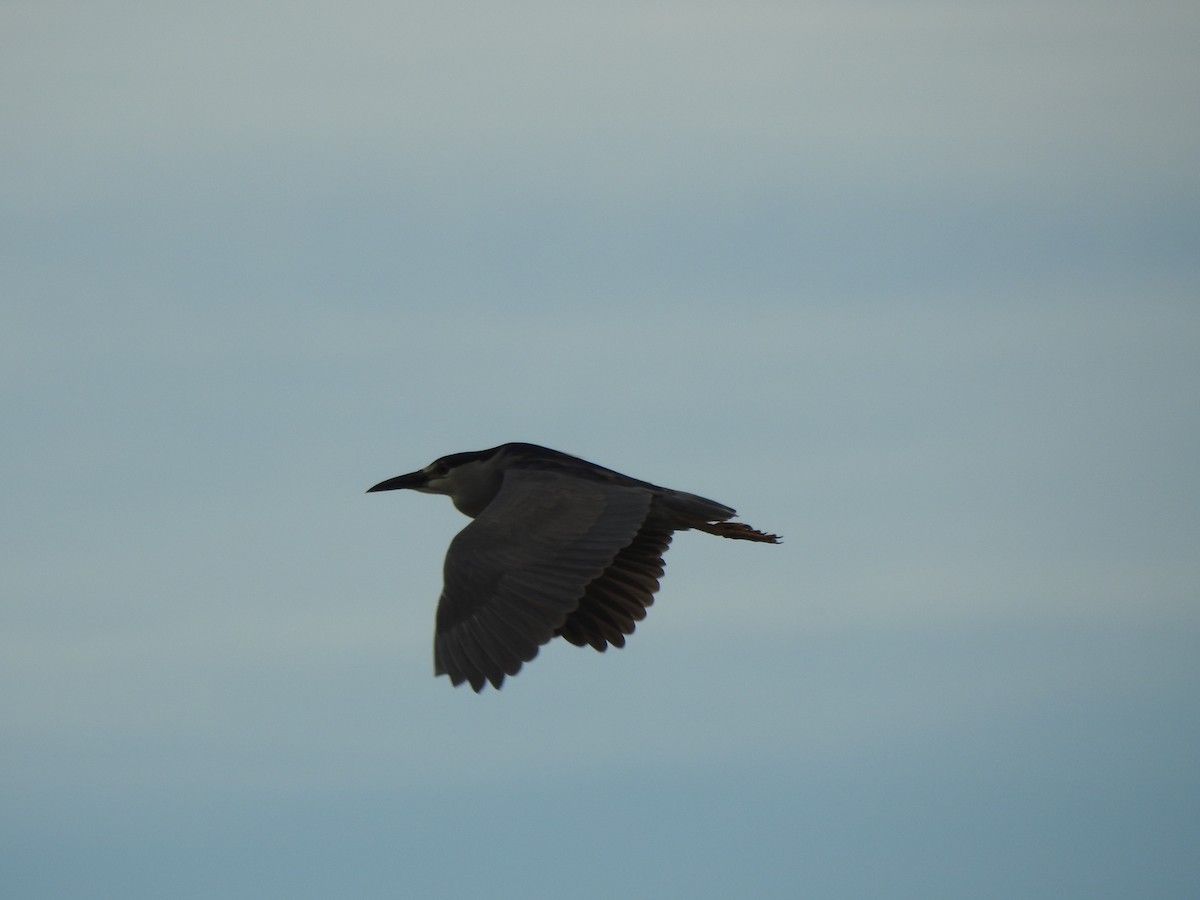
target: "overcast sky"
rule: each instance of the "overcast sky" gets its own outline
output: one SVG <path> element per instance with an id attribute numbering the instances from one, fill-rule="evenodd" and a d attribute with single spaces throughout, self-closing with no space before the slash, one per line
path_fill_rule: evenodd
<path id="1" fill-rule="evenodd" d="M 1187 2 L 304 3 L 13 2 L 0 3 L 0 338 L 4 587 L 0 588 L 0 892 L 9 897 L 998 898 L 1195 897 L 1200 872 L 1200 78 L 1200 11 Z M 778 548 L 678 534 L 658 600 L 625 649 L 602 655 L 556 641 L 500 691 L 475 695 L 432 676 L 432 628 L 446 544 L 466 522 L 444 498 L 364 489 L 440 456 L 513 440 L 534 441 L 735 506 L 749 524 L 786 536 Z"/>

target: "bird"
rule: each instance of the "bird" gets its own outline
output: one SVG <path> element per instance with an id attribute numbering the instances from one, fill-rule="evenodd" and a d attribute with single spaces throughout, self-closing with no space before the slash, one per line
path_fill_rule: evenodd
<path id="1" fill-rule="evenodd" d="M 497 690 L 555 636 L 602 652 L 610 645 L 621 648 L 651 605 L 664 571 L 663 558 L 674 532 L 692 529 L 727 538 L 775 544 L 782 538 L 730 520 L 737 514 L 733 508 L 709 499 L 635 479 L 571 455 L 534 444 L 514 442 L 486 450 L 447 454 L 417 471 L 387 479 L 369 488 L 367 493 L 406 489 L 449 496 L 457 510 L 474 520 L 452 539 L 444 563 L 444 584 L 435 615 L 434 675 L 447 675 L 455 687 L 467 682 L 477 694 L 489 683 Z"/>

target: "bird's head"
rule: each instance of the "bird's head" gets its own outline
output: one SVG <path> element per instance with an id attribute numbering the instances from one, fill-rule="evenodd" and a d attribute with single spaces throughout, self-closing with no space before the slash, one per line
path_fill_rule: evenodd
<path id="1" fill-rule="evenodd" d="M 441 457 L 420 470 L 388 479 L 369 488 L 368 492 L 410 489 L 422 492 L 450 496 L 457 509 L 471 517 L 475 517 L 483 510 L 499 490 L 503 469 L 498 463 L 501 447 L 486 450 L 459 453 Z"/>

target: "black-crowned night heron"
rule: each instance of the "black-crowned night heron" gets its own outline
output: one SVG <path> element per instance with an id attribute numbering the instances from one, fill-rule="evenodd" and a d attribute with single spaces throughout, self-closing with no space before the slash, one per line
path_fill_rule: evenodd
<path id="1" fill-rule="evenodd" d="M 444 588 L 437 608 L 434 653 L 435 675 L 447 674 L 455 686 L 465 681 L 478 693 L 489 680 L 496 689 L 556 635 L 603 652 L 610 643 L 621 648 L 652 601 L 663 572 L 663 556 L 675 531 L 694 529 L 732 539 L 779 543 L 779 537 L 730 520 L 736 510 L 715 501 L 641 481 L 563 453 L 527 443 L 509 443 L 491 449 L 447 455 L 416 472 L 392 478 L 370 488 L 368 492 L 407 489 L 450 496 L 457 509 L 474 520 L 452 540 L 444 563 Z"/>

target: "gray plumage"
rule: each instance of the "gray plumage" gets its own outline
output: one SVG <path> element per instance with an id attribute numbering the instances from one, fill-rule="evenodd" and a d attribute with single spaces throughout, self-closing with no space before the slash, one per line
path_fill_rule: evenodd
<path id="1" fill-rule="evenodd" d="M 418 471 L 387 480 L 370 488 L 370 492 L 407 488 L 450 496 L 457 509 L 474 519 L 451 542 L 444 565 L 444 587 L 437 610 L 434 650 L 435 675 L 447 674 L 455 686 L 467 681 L 477 693 L 489 682 L 497 688 L 555 636 L 602 651 L 610 644 L 620 648 L 646 613 L 663 573 L 663 556 L 675 531 L 694 529 L 734 539 L 779 543 L 778 537 L 729 520 L 736 510 L 711 500 L 641 481 L 560 452 L 530 444 L 508 443 L 488 450 L 447 455 Z"/>

